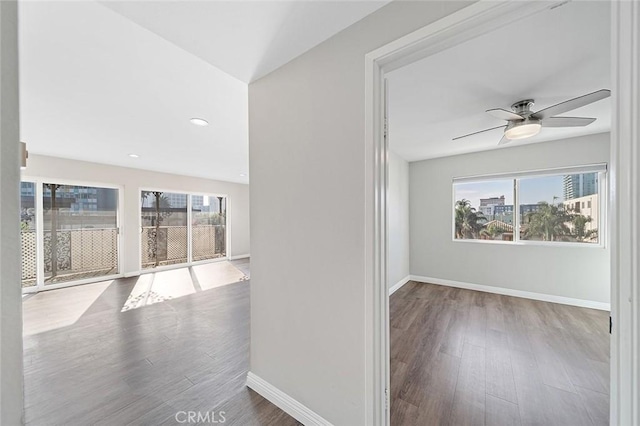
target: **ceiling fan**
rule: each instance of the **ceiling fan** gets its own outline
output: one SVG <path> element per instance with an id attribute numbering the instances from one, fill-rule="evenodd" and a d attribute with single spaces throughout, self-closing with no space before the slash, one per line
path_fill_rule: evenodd
<path id="1" fill-rule="evenodd" d="M 513 140 L 522 139 L 534 136 L 539 133 L 542 127 L 584 127 L 594 122 L 597 118 L 575 117 L 557 117 L 555 116 L 590 104 L 610 96 L 610 90 L 604 89 L 571 99 L 549 107 L 536 112 L 530 111 L 535 102 L 531 99 L 520 100 L 511 106 L 512 111 L 498 108 L 485 111 L 499 119 L 506 120 L 508 124 L 487 129 L 454 138 L 456 140 L 500 128 L 504 129 L 504 134 L 498 144 L 502 145 Z"/>

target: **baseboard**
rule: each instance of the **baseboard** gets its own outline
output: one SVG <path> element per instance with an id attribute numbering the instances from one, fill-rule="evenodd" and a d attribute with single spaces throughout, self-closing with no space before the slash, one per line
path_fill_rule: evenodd
<path id="1" fill-rule="evenodd" d="M 243 255 L 239 255 L 231 256 L 230 255 L 229 260 L 237 260 L 241 259 L 250 258 L 250 254 L 241 254 Z"/>
<path id="2" fill-rule="evenodd" d="M 140 275 L 140 271 L 134 271 L 132 272 L 126 272 L 122 275 L 126 278 L 135 277 Z"/>
<path id="3" fill-rule="evenodd" d="M 610 311 L 610 304 L 608 303 L 585 300 L 525 291 L 463 282 L 422 276 L 411 275 L 411 280 L 414 281 L 433 284 L 485 292 L 529 299 L 555 303 L 595 309 L 599 310 Z"/>
<path id="4" fill-rule="evenodd" d="M 389 294 L 390 296 L 411 280 L 411 277 L 412 276 L 408 275 L 389 288 Z"/>
<path id="5" fill-rule="evenodd" d="M 247 380 L 246 385 L 266 399 L 306 426 L 332 426 L 332 424 L 313 411 L 298 401 L 288 395 L 250 371 L 247 375 Z"/>

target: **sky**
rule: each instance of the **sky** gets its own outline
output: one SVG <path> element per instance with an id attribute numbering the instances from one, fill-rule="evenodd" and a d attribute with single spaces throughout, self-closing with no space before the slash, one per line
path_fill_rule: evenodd
<path id="1" fill-rule="evenodd" d="M 495 180 L 480 182 L 454 184 L 454 202 L 463 198 L 470 200 L 473 207 L 478 208 L 480 204 L 480 199 L 485 198 L 505 196 L 505 204 L 510 205 L 514 205 L 513 186 L 513 179 L 508 179 L 504 180 Z M 520 179 L 520 204 L 536 204 L 541 201 L 545 201 L 549 203 L 554 203 L 553 196 L 558 197 L 555 202 L 563 201 L 563 175 L 557 175 L 556 176 L 525 178 Z"/>

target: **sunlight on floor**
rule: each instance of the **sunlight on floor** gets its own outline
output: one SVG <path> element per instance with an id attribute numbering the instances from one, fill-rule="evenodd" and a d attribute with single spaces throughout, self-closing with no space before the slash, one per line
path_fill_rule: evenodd
<path id="1" fill-rule="evenodd" d="M 113 282 L 112 280 L 97 283 L 42 292 L 27 298 L 23 303 L 23 335 L 28 336 L 68 326 L 74 324 L 92 305 Z"/>
<path id="2" fill-rule="evenodd" d="M 250 279 L 245 274 L 228 261 L 222 261 L 191 267 L 145 274 L 140 276 L 120 312 L 122 312 L 165 301 L 226 285 Z"/>

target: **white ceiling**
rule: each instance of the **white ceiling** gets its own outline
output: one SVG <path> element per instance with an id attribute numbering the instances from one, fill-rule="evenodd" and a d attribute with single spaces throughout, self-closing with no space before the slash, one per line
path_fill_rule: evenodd
<path id="1" fill-rule="evenodd" d="M 102 4 L 244 82 L 250 82 L 267 74 L 371 13 L 391 0 L 324 1 L 320 0 L 270 1 L 237 1 L 106 1 Z"/>
<path id="2" fill-rule="evenodd" d="M 100 3 L 82 0 L 73 2 L 20 1 L 19 29 L 20 46 L 21 136 L 32 153 L 236 182 L 248 182 L 248 153 L 248 95 L 247 82 L 280 66 L 380 7 L 387 2 L 347 1 L 312 1 L 207 2 L 203 1 Z M 208 127 L 198 127 L 188 122 L 191 117 L 203 117 L 211 123 Z M 131 153 L 140 155 L 137 159 L 128 157 Z"/>
<path id="3" fill-rule="evenodd" d="M 455 141 L 451 138 L 507 123 L 483 112 L 491 108 L 503 108 L 509 110 L 513 103 L 522 99 L 535 99 L 534 111 L 603 88 L 610 88 L 610 6 L 607 2 L 575 1 L 555 9 L 548 10 L 522 21 L 516 22 L 395 71 L 389 74 L 389 120 L 391 149 L 408 161 L 413 161 L 498 148 L 497 144 L 503 134 L 500 129 Z M 610 129 L 610 98 L 562 115 L 592 117 L 598 119 L 586 128 L 545 128 L 535 137 L 510 143 L 504 147 L 604 132 Z"/>

